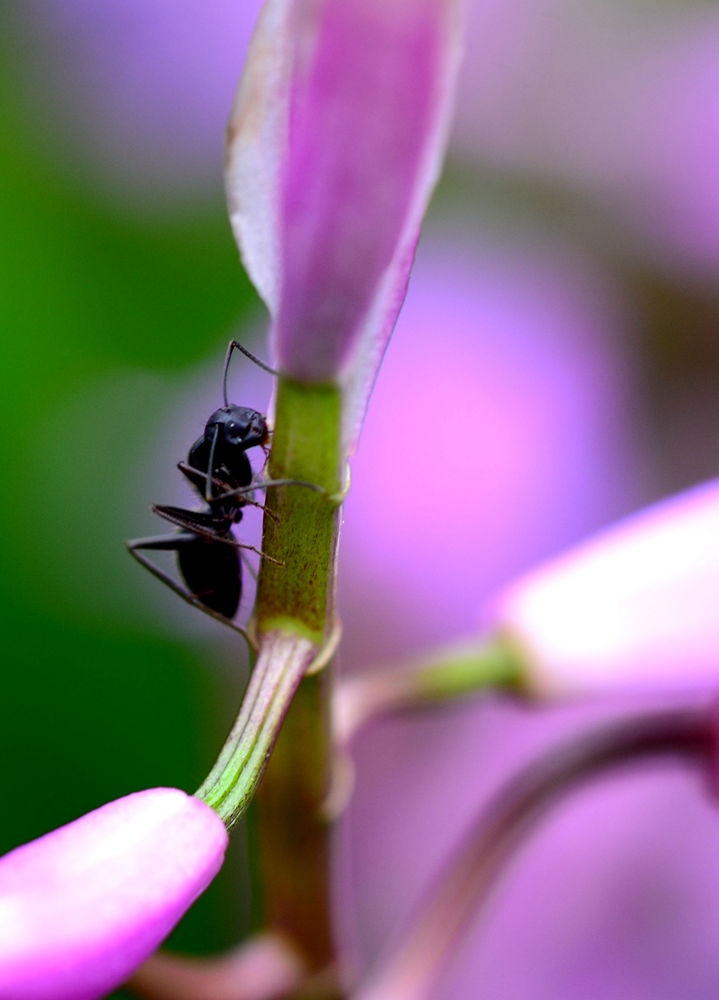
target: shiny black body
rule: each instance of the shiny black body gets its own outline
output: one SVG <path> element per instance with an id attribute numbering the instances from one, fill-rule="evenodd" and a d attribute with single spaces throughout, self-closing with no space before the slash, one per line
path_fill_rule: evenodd
<path id="1" fill-rule="evenodd" d="M 265 445 L 268 437 L 268 430 L 265 417 L 256 410 L 232 405 L 226 405 L 212 414 L 207 422 L 204 433 L 190 448 L 187 458 L 187 468 L 182 470 L 190 481 L 216 511 L 223 503 L 212 498 L 218 497 L 218 491 L 207 478 L 208 474 L 221 485 L 220 494 L 250 486 L 252 481 L 252 470 L 246 453 L 249 448 Z M 241 508 L 244 504 L 240 494 L 231 498 L 226 505 L 229 513 L 235 512 L 237 522 L 241 519 Z M 203 485 L 192 474 L 190 469 L 202 473 Z"/>
<path id="2" fill-rule="evenodd" d="M 183 542 L 177 550 L 178 568 L 190 591 L 203 605 L 227 618 L 233 618 L 240 604 L 242 589 L 242 567 L 237 544 L 230 528 L 241 521 L 243 509 L 251 499 L 253 471 L 246 453 L 249 448 L 265 445 L 268 437 L 267 421 L 258 411 L 229 404 L 214 412 L 208 420 L 203 436 L 194 443 L 188 453 L 186 466 L 179 467 L 208 505 L 207 511 L 191 512 L 177 508 L 155 507 L 155 511 L 178 524 Z M 247 488 L 247 493 L 234 493 Z"/>
<path id="3" fill-rule="evenodd" d="M 238 609 L 242 594 L 241 548 L 257 550 L 237 542 L 232 533 L 232 526 L 241 522 L 244 507 L 253 502 L 253 489 L 260 484 L 253 482 L 253 470 L 247 455 L 248 449 L 266 446 L 269 434 L 265 417 L 255 410 L 226 403 L 209 417 L 203 434 L 189 449 L 186 462 L 177 465 L 206 505 L 200 511 L 193 511 L 178 507 L 154 505 L 152 511 L 179 528 L 179 532 L 135 540 L 127 543 L 131 554 L 156 576 L 187 601 L 214 616 L 232 620 Z M 178 571 L 185 585 L 185 589 L 141 553 L 148 550 L 176 552 Z M 228 362 L 236 343 L 231 342 L 225 365 L 225 386 Z"/>

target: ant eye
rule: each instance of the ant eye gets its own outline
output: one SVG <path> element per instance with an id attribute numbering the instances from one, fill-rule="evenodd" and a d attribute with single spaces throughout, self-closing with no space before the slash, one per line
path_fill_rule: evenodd
<path id="1" fill-rule="evenodd" d="M 226 427 L 227 432 L 233 436 L 239 436 L 241 432 L 239 425 L 233 423 L 229 423 Z"/>

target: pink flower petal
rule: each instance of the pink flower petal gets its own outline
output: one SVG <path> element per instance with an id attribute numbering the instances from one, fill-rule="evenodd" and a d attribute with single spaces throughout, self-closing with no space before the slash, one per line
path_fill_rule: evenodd
<path id="1" fill-rule="evenodd" d="M 715 480 L 641 511 L 516 582 L 501 595 L 492 610 L 492 619 L 518 640 L 529 656 L 528 685 L 542 695 L 581 693 L 622 687 L 659 686 L 684 687 L 719 683 L 719 480 Z"/>
<path id="2" fill-rule="evenodd" d="M 456 0 L 293 0 L 268 0 L 259 23 L 229 127 L 227 185 L 232 225 L 249 272 L 273 315 L 275 348 L 281 369 L 300 380 L 344 382 L 349 396 L 348 436 L 353 438 L 404 295 L 421 219 L 439 168 L 458 53 Z"/>
<path id="3" fill-rule="evenodd" d="M 108 804 L 59 829 L 13 851 L 0 860 L 0 1000 L 93 1000 L 119 985 L 157 947 L 221 867 L 229 837 L 219 817 L 201 801 L 175 789 L 161 788 L 131 794 Z"/>

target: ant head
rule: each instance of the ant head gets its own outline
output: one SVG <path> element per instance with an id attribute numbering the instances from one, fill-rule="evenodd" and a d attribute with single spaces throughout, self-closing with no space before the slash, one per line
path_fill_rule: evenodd
<path id="1" fill-rule="evenodd" d="M 234 405 L 228 405 L 216 411 L 210 416 L 205 429 L 205 438 L 209 443 L 218 433 L 218 444 L 243 451 L 258 445 L 264 445 L 268 439 L 269 433 L 265 417 L 256 410 Z"/>

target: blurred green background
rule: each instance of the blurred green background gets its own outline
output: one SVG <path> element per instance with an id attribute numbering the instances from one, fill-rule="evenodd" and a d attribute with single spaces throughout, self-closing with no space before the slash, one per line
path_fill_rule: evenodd
<path id="1" fill-rule="evenodd" d="M 123 539 L 163 530 L 147 510 L 164 496 L 151 494 L 145 470 L 154 468 L 172 498 L 180 454 L 155 455 L 159 422 L 175 399 L 183 374 L 208 358 L 219 376 L 226 338 L 258 310 L 240 266 L 226 219 L 219 172 L 215 196 L 205 205 L 149 218 L 117 206 L 75 178 L 54 148 L 37 114 L 18 86 L 20 50 L 6 47 L 0 56 L 2 203 L 0 291 L 3 325 L 0 443 L 5 490 L 2 519 L 0 620 L 3 638 L 0 741 L 7 784 L 0 826 L 0 854 L 131 790 L 167 785 L 192 791 L 202 781 L 232 721 L 246 675 L 244 643 L 211 623 L 193 636 L 172 640 L 170 619 L 178 602 L 128 557 Z M 238 888 L 243 872 L 244 838 L 236 836 L 231 849 L 232 860 L 176 933 L 177 945 L 196 951 L 234 943 L 249 919 Z M 158 616 L 168 609 L 167 627 L 153 628 L 152 599 Z M 204 414 L 190 413 L 189 435 L 195 434 Z"/>

